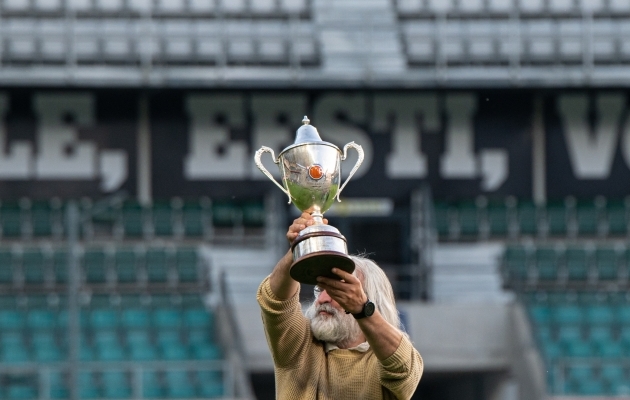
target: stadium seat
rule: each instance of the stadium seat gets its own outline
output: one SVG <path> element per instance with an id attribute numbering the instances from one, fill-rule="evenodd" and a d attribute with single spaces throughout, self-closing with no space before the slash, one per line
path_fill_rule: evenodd
<path id="1" fill-rule="evenodd" d="M 597 326 L 602 325 L 606 327 L 611 326 L 615 321 L 615 317 L 614 310 L 611 306 L 607 305 L 590 305 L 585 307 L 584 314 L 586 323 L 592 326 Z"/>
<path id="2" fill-rule="evenodd" d="M 265 222 L 266 214 L 263 203 L 255 201 L 247 201 L 242 205 L 243 221 L 244 226 L 249 227 L 260 227 L 264 226 Z M 282 59 L 284 56 L 284 46 L 282 52 Z"/>
<path id="3" fill-rule="evenodd" d="M 606 205 L 606 222 L 608 234 L 612 236 L 622 236 L 627 234 L 628 230 L 628 213 L 626 205 L 624 201 L 617 201 L 609 199 Z"/>
<path id="4" fill-rule="evenodd" d="M 196 250 L 193 248 L 177 248 L 175 256 L 175 263 L 179 282 L 195 282 L 199 280 L 198 259 Z"/>
<path id="5" fill-rule="evenodd" d="M 213 327 L 213 316 L 210 312 L 205 309 L 201 308 L 191 308 L 184 311 L 183 315 L 186 326 L 192 328 L 204 328 L 208 329 Z"/>
<path id="6" fill-rule="evenodd" d="M 552 247 L 537 247 L 534 255 L 535 259 L 535 263 L 538 279 L 540 281 L 554 281 L 558 279 L 559 255 L 556 249 Z"/>
<path id="7" fill-rule="evenodd" d="M 160 378 L 158 372 L 154 370 L 144 370 L 142 373 L 143 391 L 142 395 L 146 398 L 160 398 L 164 397 L 164 393 L 163 386 L 160 381 Z"/>
<path id="8" fill-rule="evenodd" d="M 517 216 L 519 231 L 520 235 L 538 235 L 538 210 L 536 206 L 531 202 L 519 202 L 517 206 Z"/>
<path id="9" fill-rule="evenodd" d="M 548 324 L 551 320 L 551 309 L 546 305 L 534 305 L 529 307 L 529 312 L 532 319 L 537 325 L 543 325 Z"/>
<path id="10" fill-rule="evenodd" d="M 504 258 L 504 266 L 508 281 L 525 281 L 530 277 L 529 268 L 529 259 L 527 250 L 522 246 L 507 246 Z"/>
<path id="11" fill-rule="evenodd" d="M 104 371 L 101 376 L 103 385 L 102 384 L 104 398 L 109 399 L 120 399 L 129 398 L 131 395 L 131 389 L 128 378 L 124 371 Z"/>
<path id="12" fill-rule="evenodd" d="M 165 380 L 167 384 L 167 397 L 174 398 L 180 398 L 195 397 L 195 392 L 194 386 L 190 380 L 187 371 L 175 370 L 166 370 L 165 373 Z"/>
<path id="13" fill-rule="evenodd" d="M 0 283 L 5 284 L 12 284 L 14 279 L 14 258 L 11 249 L 7 248 L 0 248 Z"/>
<path id="14" fill-rule="evenodd" d="M 37 396 L 37 389 L 31 385 L 23 384 L 9 384 L 6 390 L 6 395 L 7 400 L 35 400 Z"/>
<path id="15" fill-rule="evenodd" d="M 4 309 L 0 311 L 0 332 L 12 331 L 24 328 L 25 318 L 24 313 L 19 311 L 13 310 L 8 310 Z"/>
<path id="16" fill-rule="evenodd" d="M 594 256 L 598 279 L 600 281 L 616 281 L 619 277 L 618 273 L 619 269 L 619 262 L 620 258 L 616 250 L 610 247 L 599 247 L 595 249 Z"/>
<path id="17" fill-rule="evenodd" d="M 148 278 L 149 282 L 156 283 L 156 282 L 165 283 L 169 280 L 169 268 L 171 264 L 171 254 L 165 248 L 150 248 L 146 253 L 145 260 Z"/>
<path id="18" fill-rule="evenodd" d="M 150 315 L 148 310 L 140 308 L 134 308 L 122 310 L 122 318 L 121 322 L 125 327 L 130 328 L 148 328 L 150 325 Z"/>
<path id="19" fill-rule="evenodd" d="M 54 329 L 57 325 L 57 317 L 56 313 L 50 310 L 42 309 L 32 309 L 28 311 L 26 316 L 27 320 L 27 325 L 30 329 L 37 330 L 39 329 L 48 330 Z"/>
<path id="20" fill-rule="evenodd" d="M 2 230 L 2 236 L 5 237 L 14 237 L 13 238 L 21 236 L 23 231 L 23 225 L 22 210 L 18 202 L 3 201 L 0 205 L 0 223 Z"/>
<path id="21" fill-rule="evenodd" d="M 561 305 L 556 307 L 552 313 L 553 319 L 555 323 L 562 324 L 578 324 L 582 323 L 583 317 L 583 312 L 582 308 L 576 305 Z"/>
<path id="22" fill-rule="evenodd" d="M 46 279 L 46 274 L 47 274 L 45 262 L 45 257 L 41 250 L 37 248 L 29 248 L 22 251 L 21 261 L 25 282 L 29 284 L 43 284 Z"/>
<path id="23" fill-rule="evenodd" d="M 547 204 L 546 211 L 546 220 L 548 232 L 549 236 L 565 236 L 567 233 L 567 228 L 569 217 L 569 210 L 567 206 L 563 203 L 552 203 Z"/>
<path id="24" fill-rule="evenodd" d="M 53 254 L 53 261 L 52 259 L 54 273 L 55 277 L 55 282 L 59 284 L 67 283 L 68 279 L 68 253 L 64 250 L 55 250 Z"/>
<path id="25" fill-rule="evenodd" d="M 95 381 L 94 373 L 90 371 L 80 371 L 78 377 L 78 389 L 80 398 L 85 399 L 96 399 L 101 397 L 96 380 Z"/>
<path id="26" fill-rule="evenodd" d="M 119 248 L 115 254 L 115 267 L 118 283 L 131 283 L 136 282 L 138 277 L 137 272 L 138 265 L 136 253 L 133 249 L 127 248 Z"/>
<path id="27" fill-rule="evenodd" d="M 479 227 L 480 221 L 479 210 L 477 206 L 473 201 L 468 203 L 463 203 L 458 206 L 458 224 L 461 237 L 476 237 L 479 233 Z"/>
<path id="28" fill-rule="evenodd" d="M 204 236 L 207 228 L 211 230 L 211 225 L 209 222 L 209 216 L 211 212 L 209 199 L 203 199 L 199 201 L 185 201 L 182 211 L 182 214 L 185 236 L 192 237 L 197 237 Z"/>
<path id="29" fill-rule="evenodd" d="M 231 227 L 238 226 L 242 224 L 242 212 L 240 208 L 235 204 L 231 202 L 225 201 L 215 201 L 212 205 L 213 225 L 217 227 Z"/>
<path id="30" fill-rule="evenodd" d="M 571 247 L 566 250 L 565 254 L 565 258 L 567 277 L 569 281 L 586 281 L 589 276 L 589 255 L 583 247 Z"/>
<path id="31" fill-rule="evenodd" d="M 155 201 L 152 210 L 153 228 L 154 234 L 159 237 L 163 236 L 168 237 L 174 235 L 174 227 L 176 224 L 176 218 L 181 212 L 181 205 L 177 202 Z"/>
<path id="32" fill-rule="evenodd" d="M 101 249 L 92 248 L 85 251 L 82 261 L 85 279 L 89 283 L 105 283 L 108 275 L 108 266 L 105 252 Z"/>
<path id="33" fill-rule="evenodd" d="M 153 322 L 154 326 L 161 328 L 179 328 L 182 323 L 182 315 L 180 311 L 175 309 L 158 309 L 153 312 Z"/>
<path id="34" fill-rule="evenodd" d="M 449 237 L 451 232 L 452 211 L 448 204 L 442 203 L 436 203 L 434 207 L 435 219 L 436 228 L 439 236 L 444 239 Z"/>
<path id="35" fill-rule="evenodd" d="M 90 318 L 90 324 L 94 330 L 117 328 L 119 320 L 118 314 L 115 310 L 111 309 L 95 309 L 91 311 Z"/>

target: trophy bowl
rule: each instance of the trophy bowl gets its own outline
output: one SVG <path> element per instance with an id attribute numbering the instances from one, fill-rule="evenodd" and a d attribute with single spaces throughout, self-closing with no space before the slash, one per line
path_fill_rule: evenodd
<path id="1" fill-rule="evenodd" d="M 290 270 L 291 277 L 299 282 L 315 285 L 317 276 L 324 276 L 336 279 L 339 278 L 330 271 L 334 266 L 350 273 L 354 272 L 354 263 L 348 255 L 346 239 L 336 228 L 323 223 L 323 213 L 329 209 L 335 200 L 340 201 L 339 196 L 345 186 L 361 164 L 364 158 L 362 147 L 352 142 L 344 146 L 343 152 L 335 145 L 322 141 L 315 127 L 311 126 L 308 117 L 304 117 L 303 124 L 297 131 L 295 143 L 285 148 L 276 159 L 273 150 L 263 145 L 255 154 L 255 161 L 258 168 L 282 190 L 300 211 L 309 213 L 313 216 L 314 224 L 302 230 L 292 244 L 293 263 Z M 341 162 L 345 160 L 349 147 L 357 150 L 359 157 L 345 182 L 340 187 Z M 274 162 L 279 166 L 282 184 L 278 183 L 259 160 L 264 152 L 270 152 Z"/>

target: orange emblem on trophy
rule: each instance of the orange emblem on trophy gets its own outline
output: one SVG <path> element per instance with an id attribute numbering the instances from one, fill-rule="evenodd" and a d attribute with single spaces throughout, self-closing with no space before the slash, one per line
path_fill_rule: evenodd
<path id="1" fill-rule="evenodd" d="M 321 166 L 319 165 L 311 165 L 308 170 L 309 176 L 313 179 L 318 180 L 322 178 L 323 176 L 323 170 Z"/>

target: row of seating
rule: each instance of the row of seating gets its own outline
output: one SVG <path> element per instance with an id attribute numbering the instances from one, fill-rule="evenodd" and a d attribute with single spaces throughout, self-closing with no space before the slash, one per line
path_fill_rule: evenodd
<path id="1" fill-rule="evenodd" d="M 607 22 L 606 30 L 593 32 L 590 46 L 583 45 L 583 21 L 573 21 L 578 29 L 563 31 L 561 26 L 550 25 L 541 27 L 537 25 L 519 24 L 519 39 L 514 38 L 515 25 L 508 22 L 489 22 L 477 29 L 467 26 L 480 23 L 476 21 L 469 24 L 463 23 L 441 25 L 431 22 L 419 24 L 415 23 L 403 23 L 403 40 L 405 53 L 410 66 L 432 65 L 438 62 L 448 65 L 478 64 L 501 65 L 516 59 L 522 65 L 540 65 L 545 64 L 574 65 L 581 64 L 584 57 L 588 55 L 595 64 L 625 63 L 630 59 L 630 47 L 624 39 L 628 22 Z"/>
<path id="2" fill-rule="evenodd" d="M 192 247 L 152 246 L 147 247 L 140 245 L 134 247 L 124 246 L 98 246 L 81 248 L 76 257 L 79 265 L 80 281 L 89 284 L 106 284 L 110 285 L 163 283 L 172 286 L 187 284 L 206 285 L 208 277 L 208 271 L 198 254 L 196 249 Z M 68 248 L 45 245 L 29 247 L 14 245 L 0 247 L 0 285 L 24 286 L 43 285 L 47 287 L 66 284 L 68 280 Z"/>
<path id="3" fill-rule="evenodd" d="M 430 0 L 393 0 L 399 15 L 403 17 L 422 17 L 438 15 L 471 16 L 477 17 L 481 16 L 508 15 L 515 13 L 527 16 L 545 16 L 594 14 L 613 15 L 630 15 L 630 3 L 623 0 L 524 0 Z"/>
<path id="4" fill-rule="evenodd" d="M 292 16 L 306 16 L 310 11 L 310 0 L 258 0 L 254 1 L 238 0 L 194 0 L 190 1 L 178 0 L 66 0 L 3 0 L 0 4 L 0 13 L 12 15 L 47 15 L 56 14 L 63 15 L 67 12 L 82 14 L 114 16 L 129 16 L 130 14 L 177 17 L 190 17 L 205 16 L 228 18 L 232 17 L 241 18 L 286 18 Z"/>
<path id="5" fill-rule="evenodd" d="M 78 385 L 79 397 L 93 399 L 102 398 L 109 399 L 134 398 L 141 394 L 144 398 L 179 398 L 222 397 L 226 391 L 224 386 L 223 353 L 215 335 L 214 313 L 205 306 L 201 293 L 186 294 L 120 295 L 113 293 L 109 295 L 80 296 L 79 317 L 79 360 L 81 364 Z M 69 399 L 69 379 L 60 363 L 68 360 L 69 348 L 67 297 L 51 293 L 47 295 L 0 296 L 0 364 L 17 367 L 36 363 L 42 370 L 26 380 L 24 374 L 0 376 L 0 398 L 27 400 L 39 398 Z M 48 385 L 41 384 L 42 375 L 47 375 Z M 43 395 L 39 390 L 50 387 L 50 393 Z M 126 362 L 117 367 L 114 362 Z M 155 361 L 164 363 L 158 368 Z M 99 362 L 109 363 L 104 367 Z"/>
<path id="6" fill-rule="evenodd" d="M 319 62 L 318 42 L 312 37 L 297 38 L 277 37 L 233 37 L 222 39 L 218 37 L 192 37 L 184 36 L 147 38 L 131 35 L 114 36 L 90 35 L 81 36 L 69 42 L 63 33 L 55 36 L 41 36 L 34 32 L 26 36 L 15 36 L 6 38 L 2 54 L 3 61 L 8 64 L 21 63 L 46 64 L 65 63 L 68 53 L 75 54 L 77 64 L 98 63 L 128 65 L 138 65 L 149 58 L 152 64 L 161 65 L 221 65 L 234 66 L 241 65 L 268 66 L 313 65 Z"/>
<path id="7" fill-rule="evenodd" d="M 548 389 L 551 394 L 570 395 L 617 395 L 630 393 L 630 376 L 625 361 L 630 355 L 630 297 L 624 292 L 570 291 L 538 292 L 520 293 L 519 297 L 525 305 L 532 324 L 533 333 L 546 365 Z"/>
<path id="8" fill-rule="evenodd" d="M 526 237 L 541 238 L 554 237 L 559 238 L 592 237 L 608 238 L 613 237 L 627 237 L 630 233 L 630 201 L 618 201 L 599 198 L 593 201 L 577 201 L 573 198 L 568 198 L 563 202 L 552 202 L 542 205 L 537 205 L 530 201 L 518 201 L 510 196 L 503 201 L 493 202 L 482 197 L 475 201 L 450 203 L 438 201 L 435 205 L 435 224 L 440 238 L 446 240 L 475 240 L 493 238 L 500 239 Z"/>
<path id="9" fill-rule="evenodd" d="M 232 202 L 228 201 L 212 201 L 206 198 L 186 202 L 177 198 L 170 201 L 156 201 L 150 206 L 144 206 L 134 201 L 127 201 L 122 204 L 96 213 L 92 208 L 92 202 L 87 199 L 82 203 L 82 214 L 88 216 L 93 213 L 93 218 L 87 218 L 81 225 L 82 235 L 90 237 L 101 235 L 118 238 L 139 238 L 150 239 L 155 237 L 172 238 L 197 237 L 211 237 L 217 228 L 259 228 L 264 226 L 265 218 L 264 204 L 259 201 Z M 3 201 L 0 205 L 0 232 L 3 238 L 25 239 L 43 237 L 62 238 L 67 231 L 65 221 L 64 204 L 58 200 L 32 201 L 24 199 L 19 201 Z"/>
<path id="10" fill-rule="evenodd" d="M 511 286 L 522 284 L 559 283 L 581 282 L 586 283 L 622 283 L 627 282 L 630 275 L 630 249 L 622 245 L 580 245 L 566 246 L 561 244 L 557 245 L 517 245 L 507 245 L 501 261 L 501 268 L 505 283 Z"/>
<path id="11" fill-rule="evenodd" d="M 222 370 L 209 368 L 192 370 L 178 369 L 169 369 L 163 370 L 151 369 L 139 371 L 135 370 L 108 370 L 100 372 L 82 370 L 78 377 L 78 394 L 80 399 L 112 399 L 143 398 L 213 398 L 222 397 L 224 393 Z M 68 399 L 70 395 L 68 374 L 59 370 L 45 372 L 46 378 L 50 381 L 49 393 L 39 393 L 39 388 L 33 383 L 35 376 L 29 379 L 8 377 L 2 381 L 7 383 L 0 386 L 0 398 L 14 400 L 34 400 L 39 398 L 62 399 Z M 138 389 L 137 380 L 141 383 L 141 392 L 134 396 L 134 390 Z M 0 375 L 0 379 L 5 378 Z"/>

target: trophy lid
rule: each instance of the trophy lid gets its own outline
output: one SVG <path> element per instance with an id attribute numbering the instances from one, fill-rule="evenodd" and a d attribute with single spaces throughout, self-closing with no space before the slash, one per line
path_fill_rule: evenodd
<path id="1" fill-rule="evenodd" d="M 321 142 L 322 140 L 317 130 L 314 126 L 310 125 L 310 121 L 306 115 L 302 121 L 303 125 L 297 130 L 296 135 L 296 139 L 294 144 L 308 143 L 313 142 Z"/>

